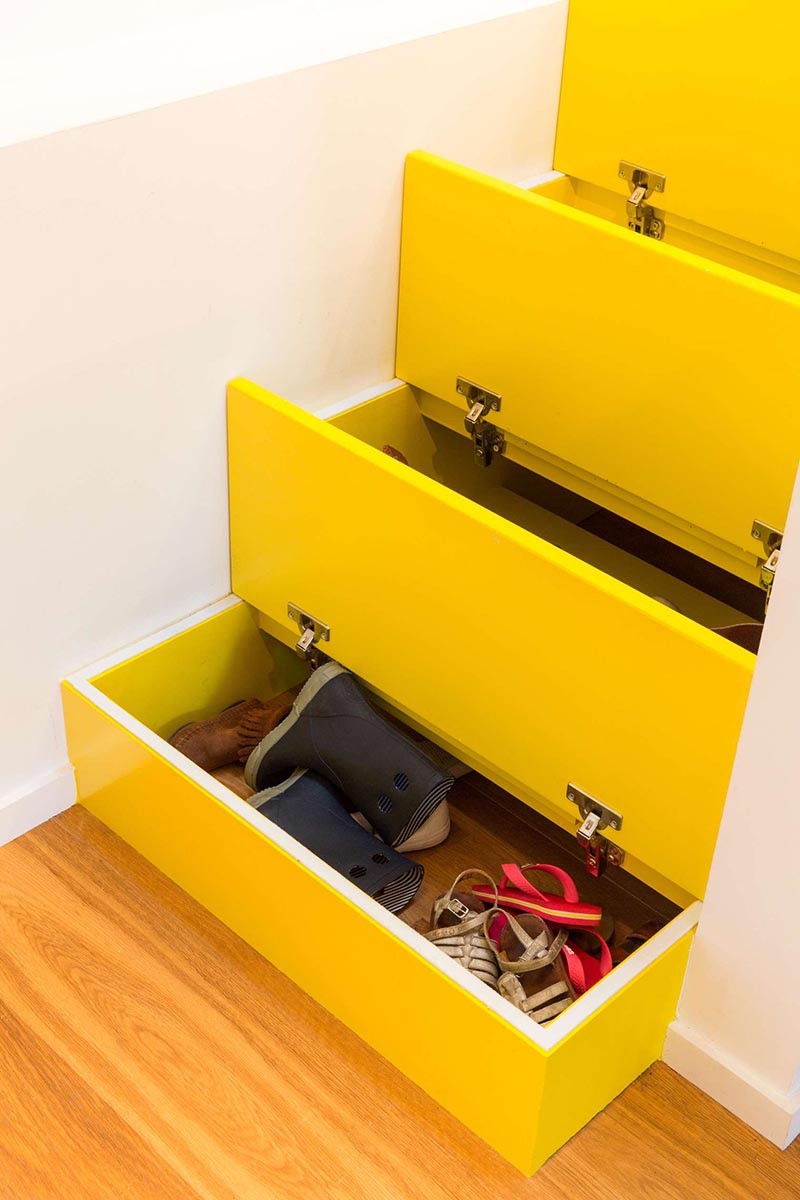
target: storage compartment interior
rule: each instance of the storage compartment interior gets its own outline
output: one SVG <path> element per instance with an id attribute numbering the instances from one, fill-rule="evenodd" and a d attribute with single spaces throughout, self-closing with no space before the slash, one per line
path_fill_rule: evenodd
<path id="1" fill-rule="evenodd" d="M 764 618 L 764 594 L 760 589 L 620 517 L 615 514 L 504 457 L 496 457 L 489 469 L 476 465 L 468 437 L 434 421 L 421 413 L 414 389 L 406 388 L 381 396 L 331 419 L 332 424 L 378 449 L 390 448 L 405 457 L 408 467 L 418 471 L 648 596 L 655 597 L 709 630 Z"/>
<path id="2" fill-rule="evenodd" d="M 676 916 L 682 909 L 622 868 L 615 868 L 598 879 L 587 873 L 579 845 L 569 834 L 476 772 L 472 771 L 457 780 L 449 795 L 451 831 L 445 842 L 431 849 L 413 852 L 410 856 L 425 868 L 424 881 L 411 904 L 398 917 L 420 933 L 429 929 L 433 901 L 445 892 L 461 872 L 478 867 L 500 880 L 502 863 L 548 863 L 568 871 L 576 882 L 582 900 L 602 906 L 605 915 L 614 919 L 613 947 L 623 946 L 630 935 L 645 929 L 649 937 Z M 242 767 L 230 766 L 214 772 L 216 778 L 245 800 L 253 794 L 245 782 Z"/>
<path id="3" fill-rule="evenodd" d="M 569 834 L 474 771 L 464 772 L 450 794 L 452 830 L 446 841 L 433 849 L 415 852 L 412 857 L 426 868 L 423 884 L 410 906 L 399 915 L 401 920 L 421 932 L 428 928 L 432 903 L 464 869 L 479 867 L 499 879 L 502 863 L 547 862 L 568 870 L 575 880 L 583 900 L 601 905 L 614 919 L 613 945 L 620 947 L 632 932 L 645 928 L 650 937 L 680 913 L 681 908 L 619 867 L 597 880 L 586 872 L 577 841 Z M 288 648 L 258 628 L 257 615 L 244 605 L 236 605 L 219 616 L 114 667 L 92 680 L 96 688 L 159 736 L 167 739 L 184 723 L 212 715 L 242 698 L 256 696 L 266 701 L 302 681 L 310 670 Z M 252 794 L 244 781 L 242 766 L 232 764 L 213 773 L 216 779 L 244 800 Z M 422 734 L 408 729 L 409 736 L 419 740 Z M 269 836 L 269 822 L 264 818 L 264 833 Z"/>
<path id="4" fill-rule="evenodd" d="M 664 214 L 659 208 L 659 197 L 652 193 L 646 201 L 663 221 L 663 242 L 795 292 L 800 292 L 800 262 L 731 236 L 671 213 Z M 529 188 L 535 193 L 624 228 L 628 225 L 625 199 L 616 192 L 570 176 L 562 175 Z"/>
<path id="5" fill-rule="evenodd" d="M 800 379 L 800 352 L 796 339 L 799 293 L 750 269 L 746 261 L 662 243 L 623 228 L 627 187 L 612 197 L 612 220 L 592 212 L 582 189 L 563 177 L 530 192 L 421 151 L 406 158 L 395 374 L 421 392 L 427 415 L 451 427 L 463 427 L 466 406 L 459 378 L 493 399 L 489 422 L 504 432 L 506 456 L 758 587 L 768 544 L 761 533 L 783 534 L 797 466 L 797 412 L 790 402 Z M 765 457 L 760 431 L 771 424 L 782 430 Z M 759 397 L 759 421 L 754 421 L 753 396 Z"/>

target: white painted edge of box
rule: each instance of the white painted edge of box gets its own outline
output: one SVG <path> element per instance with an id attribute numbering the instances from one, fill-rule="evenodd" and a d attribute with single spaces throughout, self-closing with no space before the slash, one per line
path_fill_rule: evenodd
<path id="1" fill-rule="evenodd" d="M 313 410 L 315 415 L 323 420 L 328 420 L 372 400 L 376 399 L 397 388 L 411 386 L 397 377 L 387 382 L 368 387 L 357 393 L 329 404 L 318 410 Z"/>
<path id="2" fill-rule="evenodd" d="M 68 762 L 47 775 L 28 783 L 8 794 L 0 800 L 0 846 L 7 844 L 73 805 L 76 799 L 75 773 Z"/>
<path id="3" fill-rule="evenodd" d="M 104 695 L 91 681 L 94 677 L 244 602 L 232 595 L 70 676 L 66 682 L 165 761 L 247 822 L 348 901 L 425 959 L 428 963 L 546 1053 L 553 1049 L 629 984 L 698 923 L 701 904 L 696 901 L 558 1017 L 551 1025 L 543 1030 L 430 944 L 424 937 L 395 917 L 278 827 L 267 823 L 253 808 Z"/>
<path id="4" fill-rule="evenodd" d="M 790 1094 L 781 1094 L 750 1071 L 723 1048 L 677 1019 L 668 1028 L 663 1055 L 663 1059 L 669 1066 L 778 1147 L 784 1149 L 800 1134 L 800 1090 Z"/>
<path id="5" fill-rule="evenodd" d="M 524 190 L 529 191 L 564 177 L 564 173 L 556 170 L 548 170 L 527 179 L 517 182 L 516 186 Z"/>

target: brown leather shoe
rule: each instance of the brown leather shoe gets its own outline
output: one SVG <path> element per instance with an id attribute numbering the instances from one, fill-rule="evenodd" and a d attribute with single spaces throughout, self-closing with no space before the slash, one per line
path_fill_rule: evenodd
<path id="1" fill-rule="evenodd" d="M 299 685 L 266 702 L 253 698 L 236 704 L 213 717 L 185 725 L 176 731 L 169 739 L 171 745 L 206 771 L 213 771 L 232 763 L 244 763 L 261 740 L 287 716 L 300 689 Z"/>
<path id="2" fill-rule="evenodd" d="M 754 654 L 758 653 L 764 624 L 756 622 L 748 622 L 716 628 L 715 632 Z"/>
<path id="3" fill-rule="evenodd" d="M 402 452 L 389 444 L 387 444 L 382 447 L 382 452 L 397 461 L 405 465 L 409 465 L 408 460 Z"/>

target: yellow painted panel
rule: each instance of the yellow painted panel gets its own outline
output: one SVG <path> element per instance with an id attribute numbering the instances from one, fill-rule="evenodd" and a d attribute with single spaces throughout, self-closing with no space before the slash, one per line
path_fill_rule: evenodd
<path id="1" fill-rule="evenodd" d="M 154 732 L 167 737 L 185 723 L 219 711 L 240 700 L 255 696 L 267 699 L 292 686 L 307 674 L 307 669 L 289 649 L 264 637 L 259 631 L 257 614 L 243 604 L 237 604 L 173 637 L 103 672 L 91 681 L 99 690 Z"/>
<path id="2" fill-rule="evenodd" d="M 565 809 L 562 804 L 552 804 L 517 780 L 510 778 L 499 764 L 477 754 L 473 748 L 446 736 L 438 729 L 386 695 L 370 688 L 369 693 L 373 702 L 410 728 L 431 740 L 475 771 L 529 805 L 554 825 L 574 834 L 578 823 L 574 808 Z M 628 853 L 625 859 L 625 869 L 630 873 L 681 908 L 686 908 L 695 901 L 695 896 L 642 861 L 634 858 Z M 296 635 L 264 614 L 260 614 L 261 627 L 274 639 L 290 642 L 296 641 Z"/>
<path id="3" fill-rule="evenodd" d="M 520 1169 L 531 1163 L 541 1094 L 549 1060 L 544 1053 L 291 856 L 100 711 L 71 686 L 63 688 L 70 757 L 75 767 L 79 799 L 89 810 Z M 331 953 L 309 952 L 308 940 L 297 933 L 306 928 L 330 935 Z M 524 1080 L 525 1102 L 498 1103 L 508 1092 L 508 1080 Z M 165 655 L 163 687 L 172 686 Z M 389 980 L 392 1003 L 384 1002 Z"/>
<path id="4" fill-rule="evenodd" d="M 513 462 L 523 466 L 526 470 L 553 482 L 596 507 L 605 508 L 739 577 L 758 586 L 763 555 L 759 559 L 760 544 L 753 540 L 753 553 L 743 552 L 687 523 L 651 505 L 645 499 L 631 497 L 621 489 L 612 489 L 595 477 L 506 432 L 506 446 L 500 462 Z M 463 410 L 426 392 L 418 391 L 420 410 L 439 424 L 466 437 Z M 499 464 L 496 459 L 491 470 L 496 471 Z"/>
<path id="5" fill-rule="evenodd" d="M 591 1021 L 583 1024 L 558 1047 L 557 1070 L 548 1071 L 533 1157 L 529 1170 L 534 1171 L 571 1136 L 653 1062 L 661 1057 L 666 1030 L 676 1013 L 693 933 L 685 935 L 594 1015 Z M 604 1052 L 613 1046 L 614 1054 L 599 1067 L 597 1055 L 601 1046 Z"/>
<path id="6" fill-rule="evenodd" d="M 332 626 L 328 652 L 444 738 L 471 747 L 477 757 L 499 764 L 510 780 L 574 817 L 564 792 L 570 780 L 624 814 L 624 827 L 615 838 L 637 858 L 693 895 L 703 895 L 754 662 L 753 656 L 543 540 L 245 380 L 229 388 L 229 451 L 233 582 L 237 593 L 290 632 L 287 607 L 291 601 Z"/>
<path id="7" fill-rule="evenodd" d="M 752 558 L 754 519 L 783 530 L 800 450 L 800 296 L 615 226 L 602 219 L 419 152 L 406 160 L 397 355 L 397 375 L 465 411 L 455 380 L 463 375 L 503 396 L 496 424 L 541 451 L 592 475 L 610 494 L 620 488 L 628 501 L 635 496 Z"/>
<path id="8" fill-rule="evenodd" d="M 622 158 L 666 175 L 666 191 L 655 200 L 657 207 L 800 260 L 800 160 L 797 154 L 797 130 L 800 123 L 800 77 L 797 54 L 800 41 L 800 7 L 792 0 L 778 0 L 768 5 L 751 0 L 677 0 L 633 10 L 622 0 L 571 0 L 555 155 L 557 170 L 628 195 L 627 185 L 617 177 Z"/>
<path id="9" fill-rule="evenodd" d="M 580 527 L 580 521 L 596 511 L 596 504 L 572 493 L 555 495 L 538 474 L 520 470 L 508 451 L 487 470 L 477 470 L 459 411 L 438 401 L 432 419 L 427 419 L 431 398 L 405 385 L 366 401 L 329 420 L 331 424 L 380 449 L 388 443 L 402 448 L 411 466 L 488 509 L 649 596 L 665 599 L 682 613 L 710 629 L 749 620 L 748 616 Z"/>
<path id="10" fill-rule="evenodd" d="M 669 213 L 669 219 L 664 223 L 662 244 L 672 245 L 736 270 L 796 292 L 800 292 L 800 260 L 794 259 L 685 218 L 676 213 Z M 554 174 L 552 178 L 536 184 L 533 190 L 539 195 L 555 199 L 627 229 L 628 219 L 624 198 L 618 193 L 570 176 Z"/>

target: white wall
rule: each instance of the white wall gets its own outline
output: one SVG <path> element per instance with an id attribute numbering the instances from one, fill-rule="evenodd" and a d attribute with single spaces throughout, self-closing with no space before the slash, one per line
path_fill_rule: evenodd
<path id="1" fill-rule="evenodd" d="M 3 681 L 0 703 L 0 797 L 13 793 L 18 810 L 29 784 L 66 762 L 57 682 L 64 674 L 217 598 L 229 589 L 223 386 L 242 373 L 307 406 L 321 405 L 392 376 L 402 170 L 405 152 L 419 146 L 514 180 L 551 166 L 566 9 L 561 0 L 512 16 L 0 150 L 0 263 L 0 401 L 2 408 L 0 543 L 5 570 L 1 609 Z"/>
<path id="2" fill-rule="evenodd" d="M 691 955 L 677 1020 L 669 1033 L 665 1055 L 668 1062 L 777 1144 L 785 1145 L 800 1132 L 800 960 L 798 934 L 800 919 L 800 572 L 800 490 L 796 487 L 787 525 L 785 541 L 752 686 L 703 911 Z"/>
<path id="3" fill-rule="evenodd" d="M 249 0 L 138 0 L 134 3 L 110 3 L 106 0 L 29 0 L 0 9 L 0 146 L 317 64 L 521 11 L 552 4 L 553 0 Z"/>

